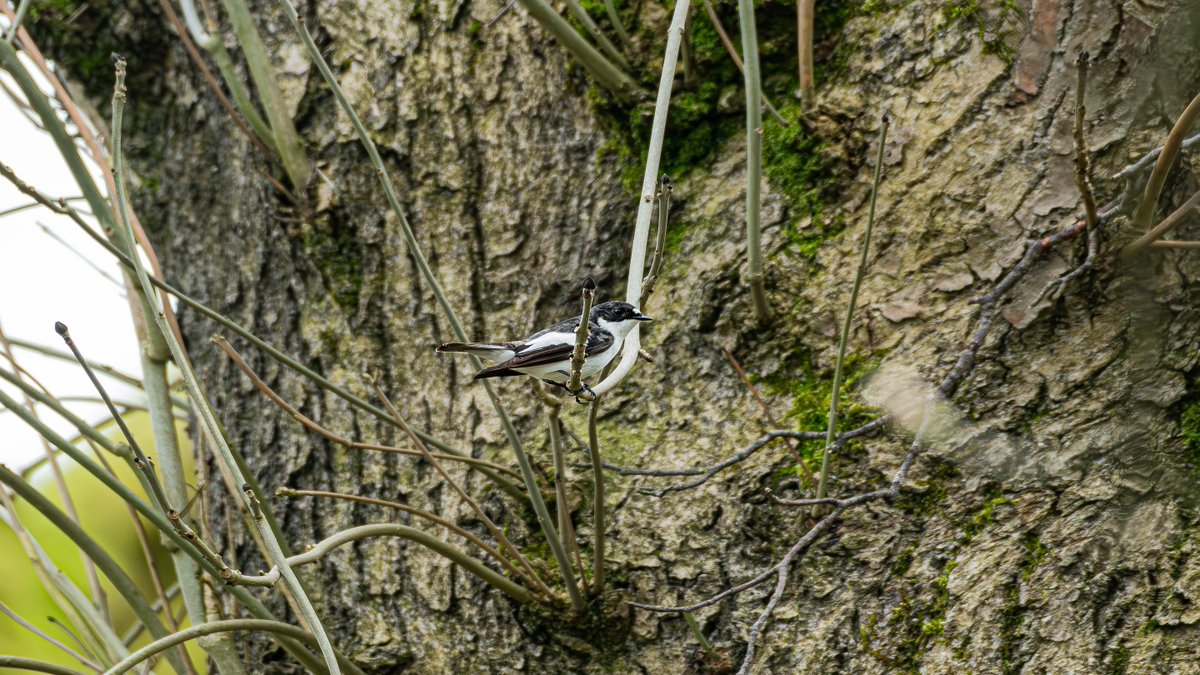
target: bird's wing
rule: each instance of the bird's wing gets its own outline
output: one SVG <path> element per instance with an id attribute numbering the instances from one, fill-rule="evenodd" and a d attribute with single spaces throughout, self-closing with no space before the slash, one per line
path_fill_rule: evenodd
<path id="1" fill-rule="evenodd" d="M 570 341 L 558 340 L 537 345 L 538 340 L 532 340 L 529 345 L 518 350 L 515 357 L 505 362 L 483 369 L 476 374 L 475 379 L 515 374 L 514 369 L 531 367 L 569 360 L 574 348 L 574 336 L 570 335 Z M 585 351 L 585 355 L 592 356 L 611 347 L 616 339 L 611 334 L 593 323 Z"/>
<path id="2" fill-rule="evenodd" d="M 579 323 L 579 316 L 562 321 L 530 335 L 519 342 L 529 344 L 537 344 L 539 340 L 544 338 L 551 334 L 558 333 L 568 333 L 572 334 L 572 344 L 573 342 L 573 335 Z M 594 332 L 596 328 L 595 322 L 590 322 Z"/>

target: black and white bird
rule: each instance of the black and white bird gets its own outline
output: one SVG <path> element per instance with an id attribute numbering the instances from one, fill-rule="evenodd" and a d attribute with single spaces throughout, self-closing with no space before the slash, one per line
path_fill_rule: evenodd
<path id="1" fill-rule="evenodd" d="M 480 342 L 449 342 L 436 347 L 437 352 L 471 354 L 492 365 L 477 372 L 474 379 L 527 375 L 564 388 L 571 375 L 571 357 L 576 341 L 575 331 L 581 318 L 577 316 L 560 322 L 518 341 L 492 343 Z M 581 369 L 583 379 L 597 375 L 620 353 L 625 337 L 640 322 L 653 320 L 627 302 L 610 301 L 593 306 L 590 315 L 590 332 L 585 352 L 586 358 Z"/>

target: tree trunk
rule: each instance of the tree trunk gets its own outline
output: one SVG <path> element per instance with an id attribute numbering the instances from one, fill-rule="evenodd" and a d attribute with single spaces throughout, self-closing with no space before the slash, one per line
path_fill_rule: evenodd
<path id="1" fill-rule="evenodd" d="M 1091 52 L 1087 134 L 1101 204 L 1124 189 L 1111 175 L 1159 144 L 1198 86 L 1196 41 L 1200 9 L 1186 2 L 882 1 L 818 28 L 817 58 L 828 63 L 815 114 L 801 127 L 765 126 L 768 166 L 762 223 L 773 324 L 756 328 L 745 284 L 744 136 L 723 132 L 675 182 L 670 254 L 647 313 L 657 319 L 642 342 L 654 357 L 602 403 L 601 448 L 609 462 L 643 469 L 714 465 L 760 436 L 766 422 L 722 350 L 735 353 L 786 425 L 822 431 L 838 331 L 866 221 L 872 135 L 885 108 L 892 117 L 870 266 L 852 336 L 853 374 L 878 376 L 853 378 L 855 401 L 898 380 L 938 385 L 976 329 L 978 307 L 970 303 L 1017 263 L 1029 241 L 1073 222 L 1083 210 L 1073 176 L 1074 58 Z M 1134 234 L 1123 217 L 1106 224 L 1098 264 L 1058 296 L 1029 307 L 1044 284 L 1082 261 L 1083 236 L 1052 249 L 1006 297 L 1001 315 L 897 500 L 852 510 L 796 564 L 755 659 L 754 673 L 1195 672 L 1200 572 L 1194 489 L 1200 458 L 1193 380 L 1199 363 L 1200 315 L 1191 305 L 1200 262 L 1193 252 L 1151 252 L 1124 266 L 1115 255 Z M 454 338 L 413 261 L 358 141 L 275 4 L 259 4 L 255 14 L 317 174 L 293 207 L 263 177 L 273 170 L 224 115 L 154 5 L 96 8 L 47 37 L 102 110 L 112 79 L 82 70 L 84 50 L 119 50 L 131 60 L 129 142 L 137 177 L 136 204 L 172 280 L 351 391 L 372 399 L 362 374 L 374 373 L 412 423 L 476 456 L 514 465 L 496 416 L 465 362 L 433 354 L 432 345 Z M 624 125 L 649 125 L 649 117 L 607 102 L 573 60 L 518 7 L 486 27 L 502 3 L 312 3 L 302 12 L 379 147 L 426 255 L 474 338 L 515 338 L 579 311 L 575 284 L 591 274 L 605 299 L 620 298 L 637 196 L 622 186 L 621 174 L 645 159 Z M 700 667 L 697 644 L 680 617 L 630 610 L 621 600 L 687 605 L 748 579 L 778 561 L 806 530 L 808 511 L 773 504 L 765 492 L 802 496 L 786 443 L 778 442 L 697 488 L 656 497 L 637 491 L 685 479 L 607 477 L 614 598 L 577 626 L 514 603 L 425 549 L 397 540 L 367 540 L 344 548 L 303 572 L 337 645 L 370 672 L 677 672 Z M 272 405 L 207 341 L 222 329 L 184 309 L 180 314 L 192 355 L 225 424 L 268 491 L 280 486 L 343 491 L 411 503 L 484 530 L 424 461 L 348 450 L 317 439 Z M 401 434 L 234 340 L 271 387 L 326 427 L 361 440 L 407 445 Z M 896 424 L 834 456 L 833 494 L 849 495 L 886 486 L 910 444 L 912 431 Z M 272 501 L 296 548 L 355 524 L 398 520 L 390 510 L 311 499 Z M 695 613 L 705 635 L 736 664 L 774 581 Z M 499 388 L 538 464 L 550 466 L 542 409 L 523 380 Z M 654 78 L 669 17 L 657 3 L 641 3 L 632 57 L 647 83 Z M 453 473 L 524 543 L 532 519 L 473 472 Z M 677 109 L 667 147 L 713 120 L 738 120 L 739 89 L 710 110 Z M 789 188 L 794 157 L 771 158 L 772 143 L 785 154 L 802 146 L 822 163 L 819 194 Z M 764 47 L 765 83 L 778 95 L 795 42 Z M 590 474 L 571 467 L 574 513 L 582 536 L 590 530 Z M 789 8 L 765 8 L 764 37 L 792 34 Z M 1191 192 L 1187 160 L 1173 175 L 1161 214 Z M 246 641 L 269 673 L 293 668 L 264 641 Z M 586 411 L 568 402 L 565 426 L 586 439 Z M 847 414 L 846 430 L 881 413 L 863 403 Z M 250 572 L 265 564 L 242 541 L 237 562 Z M 90 30 L 86 48 L 67 37 Z M 225 531 L 220 507 L 209 526 Z"/>

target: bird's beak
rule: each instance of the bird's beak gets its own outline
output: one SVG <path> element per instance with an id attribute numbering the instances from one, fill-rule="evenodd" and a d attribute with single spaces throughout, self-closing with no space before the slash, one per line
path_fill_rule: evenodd
<path id="1" fill-rule="evenodd" d="M 653 321 L 653 318 L 638 313 L 638 314 L 631 318 L 635 320 L 640 321 Z"/>

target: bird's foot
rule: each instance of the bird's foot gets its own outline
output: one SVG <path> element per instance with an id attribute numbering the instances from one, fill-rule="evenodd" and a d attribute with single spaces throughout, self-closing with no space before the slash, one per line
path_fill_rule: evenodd
<path id="1" fill-rule="evenodd" d="M 568 389 L 568 393 L 572 394 L 578 404 L 584 404 L 592 402 L 596 400 L 598 396 L 587 384 L 581 382 L 580 390 L 572 392 Z"/>

